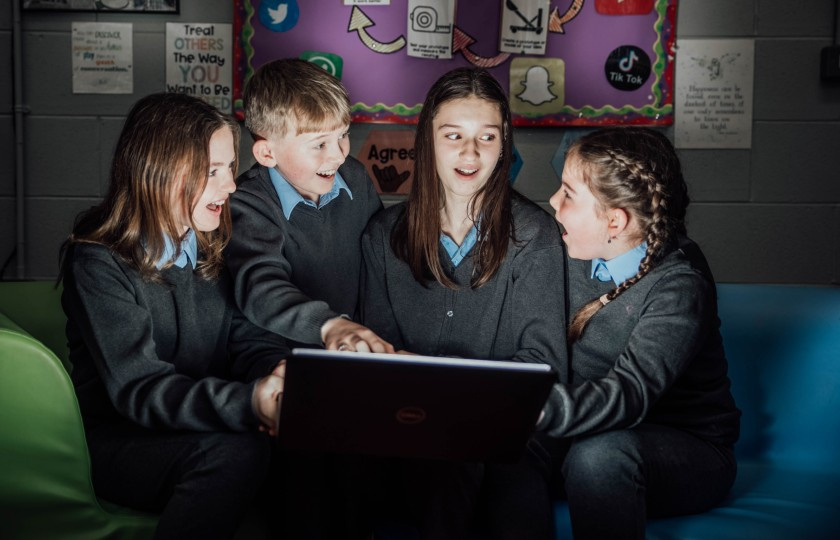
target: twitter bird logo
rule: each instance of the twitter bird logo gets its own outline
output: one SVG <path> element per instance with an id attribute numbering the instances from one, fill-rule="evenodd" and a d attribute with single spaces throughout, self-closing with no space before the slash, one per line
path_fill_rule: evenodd
<path id="1" fill-rule="evenodd" d="M 289 30 L 297 24 L 300 12 L 298 4 L 296 0 L 265 0 L 260 3 L 259 12 L 259 17 L 260 21 L 267 29 L 277 32 L 284 32 Z"/>

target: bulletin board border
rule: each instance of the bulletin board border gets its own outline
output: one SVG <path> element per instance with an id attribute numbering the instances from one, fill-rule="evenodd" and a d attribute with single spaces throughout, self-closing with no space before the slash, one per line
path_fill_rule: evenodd
<path id="1" fill-rule="evenodd" d="M 656 0 L 654 8 L 658 15 L 654 23 L 654 28 L 657 38 L 652 47 L 655 57 L 651 70 L 654 76 L 649 87 L 654 98 L 654 104 L 637 107 L 632 105 L 595 107 L 587 105 L 578 108 L 565 105 L 559 113 L 535 116 L 524 114 L 513 114 L 514 127 L 598 126 L 619 124 L 660 126 L 673 125 L 674 73 L 676 49 L 676 12 L 677 0 Z M 234 0 L 234 29 L 241 29 L 234 41 L 234 101 L 233 106 L 236 119 L 245 120 L 242 98 L 245 84 L 255 70 L 251 63 L 255 51 L 250 41 L 255 32 L 251 22 L 255 14 L 254 6 L 247 0 Z M 352 121 L 365 123 L 416 124 L 423 104 L 407 105 L 401 102 L 390 106 L 380 102 L 372 105 L 360 102 L 351 104 Z"/>

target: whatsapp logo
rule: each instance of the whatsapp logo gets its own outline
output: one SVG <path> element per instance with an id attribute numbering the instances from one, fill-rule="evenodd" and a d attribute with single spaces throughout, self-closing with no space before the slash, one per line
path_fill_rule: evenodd
<path id="1" fill-rule="evenodd" d="M 304 51 L 299 58 L 315 64 L 319 66 L 340 80 L 342 76 L 343 60 L 340 56 L 331 53 L 314 51 Z"/>

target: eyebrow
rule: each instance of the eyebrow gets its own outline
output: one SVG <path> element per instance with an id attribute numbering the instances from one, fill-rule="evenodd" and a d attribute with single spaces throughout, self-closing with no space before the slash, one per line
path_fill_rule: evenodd
<path id="1" fill-rule="evenodd" d="M 576 194 L 576 191 L 569 185 L 567 181 L 563 181 L 562 183 L 562 187 L 563 187 L 568 191 L 574 194 Z"/>
<path id="2" fill-rule="evenodd" d="M 318 133 L 317 136 L 314 136 L 308 139 L 311 142 L 330 137 L 334 131 L 340 131 L 345 132 L 349 130 L 349 126 L 344 126 L 337 128 L 328 132 L 309 132 L 313 134 Z"/>
<path id="3" fill-rule="evenodd" d="M 443 124 L 438 127 L 438 131 L 443 129 L 461 128 L 463 126 L 456 124 Z M 488 128 L 497 130 L 501 132 L 501 126 L 494 124 L 484 124 L 483 128 L 487 129 Z"/>

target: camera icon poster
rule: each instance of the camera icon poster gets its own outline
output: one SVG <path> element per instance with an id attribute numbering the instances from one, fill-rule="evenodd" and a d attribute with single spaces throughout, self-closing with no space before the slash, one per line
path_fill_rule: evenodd
<path id="1" fill-rule="evenodd" d="M 455 11 L 455 0 L 408 0 L 408 7 L 409 22 L 408 26 L 407 55 L 411 57 L 438 59 L 452 59 L 452 33 Z"/>
<path id="2" fill-rule="evenodd" d="M 323 67 L 342 66 L 336 73 L 349 92 L 354 122 L 416 124 L 426 92 L 440 75 L 457 67 L 476 66 L 488 69 L 510 93 L 515 126 L 592 126 L 613 124 L 672 125 L 677 0 L 486 0 L 472 2 L 449 0 L 410 0 L 388 3 L 354 0 L 235 0 L 234 107 L 238 115 L 242 114 L 241 96 L 248 79 L 259 66 L 278 57 L 331 58 L 332 62 L 318 62 Z"/>

